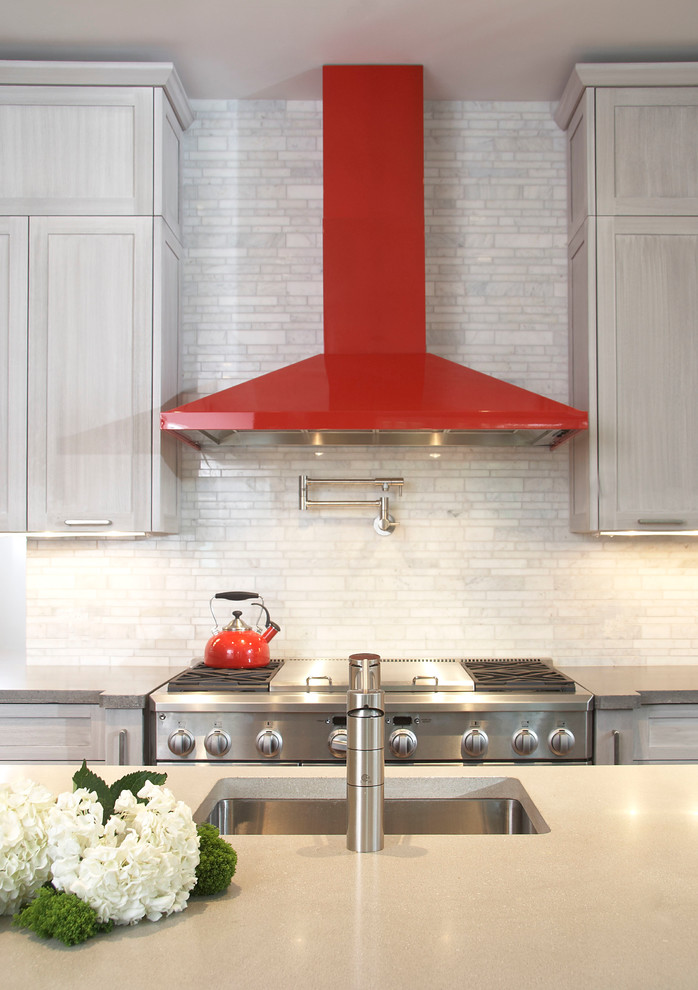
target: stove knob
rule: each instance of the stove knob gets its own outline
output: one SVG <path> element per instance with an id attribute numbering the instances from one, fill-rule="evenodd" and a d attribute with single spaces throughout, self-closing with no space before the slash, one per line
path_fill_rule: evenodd
<path id="1" fill-rule="evenodd" d="M 328 745 L 331 755 L 337 759 L 346 759 L 347 741 L 347 730 L 344 728 L 339 728 L 330 733 L 328 740 Z"/>
<path id="2" fill-rule="evenodd" d="M 204 744 L 206 750 L 211 756 L 218 757 L 224 756 L 229 750 L 231 746 L 231 739 L 227 732 L 220 729 L 214 729 L 205 737 Z"/>
<path id="3" fill-rule="evenodd" d="M 393 755 L 401 759 L 408 759 L 415 753 L 418 741 L 416 735 L 411 730 L 402 728 L 394 731 L 389 738 L 389 743 L 390 749 Z"/>
<path id="4" fill-rule="evenodd" d="M 185 729 L 178 729 L 169 736 L 168 741 L 168 746 L 171 752 L 178 756 L 185 756 L 191 753 L 195 746 L 195 740 L 191 733 Z"/>
<path id="5" fill-rule="evenodd" d="M 256 746 L 259 754 L 267 758 L 272 758 L 276 756 L 280 753 L 282 745 L 282 737 L 278 731 L 271 729 L 265 729 L 258 734 L 256 740 Z"/>
<path id="6" fill-rule="evenodd" d="M 535 733 L 531 730 L 524 727 L 517 732 L 513 737 L 512 742 L 513 749 L 520 755 L 526 756 L 531 754 L 536 750 L 538 743 L 538 739 Z"/>
<path id="7" fill-rule="evenodd" d="M 572 749 L 575 743 L 575 738 L 572 732 L 565 728 L 558 728 L 551 733 L 548 740 L 549 746 L 552 752 L 556 755 L 562 756 L 568 754 Z"/>
<path id="8" fill-rule="evenodd" d="M 487 751 L 489 742 L 487 734 L 481 729 L 475 728 L 468 731 L 463 735 L 462 740 L 461 749 L 463 757 L 481 757 L 485 755 Z"/>

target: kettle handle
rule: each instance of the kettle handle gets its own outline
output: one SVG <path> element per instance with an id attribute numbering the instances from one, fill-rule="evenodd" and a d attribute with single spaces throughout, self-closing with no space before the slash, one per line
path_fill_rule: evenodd
<path id="1" fill-rule="evenodd" d="M 261 597 L 257 593 L 245 592 L 222 592 L 214 595 L 214 599 L 224 599 L 230 601 L 242 601 Z"/>
<path id="2" fill-rule="evenodd" d="M 220 599 L 231 601 L 243 601 L 253 599 L 260 599 L 256 603 L 265 615 L 266 624 L 265 629 L 276 624 L 272 623 L 269 612 L 263 602 L 263 598 L 258 593 L 246 592 L 221 592 L 214 595 L 210 602 L 210 610 L 215 624 L 217 621 L 212 606 L 213 600 Z M 214 631 L 218 628 L 216 624 Z"/>

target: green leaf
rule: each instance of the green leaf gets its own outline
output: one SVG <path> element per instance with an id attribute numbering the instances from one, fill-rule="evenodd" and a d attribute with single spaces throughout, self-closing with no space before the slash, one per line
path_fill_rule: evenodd
<path id="1" fill-rule="evenodd" d="M 73 776 L 73 789 L 75 790 L 82 787 L 95 792 L 103 810 L 103 820 L 102 824 L 105 824 L 113 811 L 114 801 L 110 787 L 102 778 L 87 767 L 85 759 L 82 766 Z"/>
<path id="2" fill-rule="evenodd" d="M 113 813 L 115 803 L 123 790 L 131 791 L 135 796 L 148 779 L 158 786 L 164 784 L 168 774 L 147 770 L 134 771 L 121 777 L 110 786 L 102 778 L 87 767 L 85 759 L 82 766 L 73 776 L 74 790 L 83 787 L 95 792 L 103 810 L 103 819 L 102 824 L 106 825 L 109 818 Z"/>
<path id="3" fill-rule="evenodd" d="M 146 770 L 135 771 L 125 775 L 111 785 L 110 790 L 113 803 L 117 800 L 123 790 L 129 790 L 136 796 L 147 780 L 154 784 L 159 785 L 164 784 L 167 778 L 167 774 Z"/>

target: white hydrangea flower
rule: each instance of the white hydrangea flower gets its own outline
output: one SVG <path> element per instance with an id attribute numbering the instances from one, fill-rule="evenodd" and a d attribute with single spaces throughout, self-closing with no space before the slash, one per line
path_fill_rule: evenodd
<path id="1" fill-rule="evenodd" d="M 154 921 L 185 908 L 190 891 L 196 883 L 196 870 L 199 860 L 199 842 L 191 810 L 185 803 L 176 801 L 169 789 L 147 782 L 137 795 L 147 801 L 141 804 L 130 791 L 123 791 L 115 804 L 114 813 L 103 828 L 101 824 L 102 810 L 93 793 L 84 790 L 60 796 L 50 829 L 50 849 L 53 862 L 53 881 L 56 888 L 74 893 L 93 907 L 102 923 L 111 920 L 118 925 L 132 924 L 144 917 Z"/>
<path id="2" fill-rule="evenodd" d="M 6 784 L 0 785 L 0 915 L 14 913 L 26 903 L 49 877 L 50 869 L 47 835 L 47 827 L 49 814 L 55 803 L 55 798 L 47 788 L 30 780 L 24 780 L 14 785 Z"/>
<path id="3" fill-rule="evenodd" d="M 98 801 L 95 793 L 84 788 L 79 788 L 72 792 L 59 793 L 56 803 L 49 816 L 48 841 L 48 849 L 52 867 L 52 875 L 54 886 L 58 889 L 67 889 L 64 885 L 64 878 L 68 881 L 79 867 L 80 861 L 86 850 L 98 843 L 104 833 L 104 828 L 102 824 L 103 812 L 102 806 Z"/>

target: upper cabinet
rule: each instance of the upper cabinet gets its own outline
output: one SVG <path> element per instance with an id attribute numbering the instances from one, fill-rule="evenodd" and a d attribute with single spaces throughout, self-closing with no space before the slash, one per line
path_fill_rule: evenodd
<path id="1" fill-rule="evenodd" d="M 697 532 L 698 526 L 698 288 L 698 64 L 668 65 L 578 65 L 558 108 L 555 119 L 567 131 L 569 175 L 568 190 L 570 357 L 572 405 L 589 409 L 590 430 L 571 441 L 571 529 L 583 533 Z"/>
<path id="2" fill-rule="evenodd" d="M 170 64 L 48 63 L 0 62 L 0 373 L 5 384 L 0 407 L 1 459 L 0 530 L 40 533 L 176 532 L 178 515 L 177 444 L 159 430 L 159 412 L 178 403 L 178 338 L 181 253 L 179 180 L 181 136 L 192 115 Z"/>

